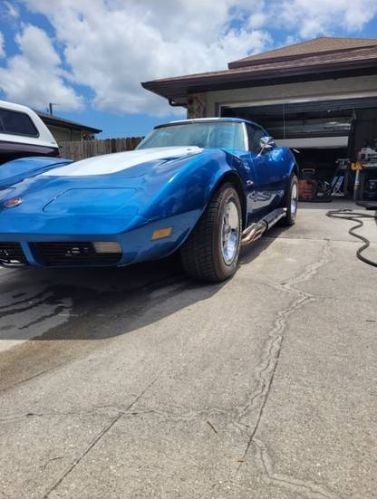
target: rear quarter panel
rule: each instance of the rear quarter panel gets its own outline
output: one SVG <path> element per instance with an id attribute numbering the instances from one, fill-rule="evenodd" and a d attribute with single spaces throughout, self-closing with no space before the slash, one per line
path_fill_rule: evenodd
<path id="1" fill-rule="evenodd" d="M 269 172 L 269 181 L 268 190 L 270 191 L 271 195 L 272 208 L 276 208 L 282 201 L 286 192 L 290 185 L 290 178 L 297 167 L 295 157 L 289 148 L 277 146 L 269 153 L 267 163 Z"/>

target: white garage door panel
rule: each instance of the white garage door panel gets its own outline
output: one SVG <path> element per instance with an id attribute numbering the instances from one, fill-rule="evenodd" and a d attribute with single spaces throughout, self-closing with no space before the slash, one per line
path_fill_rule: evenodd
<path id="1" fill-rule="evenodd" d="M 348 145 L 348 136 L 338 137 L 322 137 L 304 138 L 300 138 L 280 139 L 276 141 L 278 145 L 292 148 L 301 149 L 308 148 L 312 149 L 316 148 L 320 149 L 327 148 L 325 149 L 334 148 L 346 148 Z"/>

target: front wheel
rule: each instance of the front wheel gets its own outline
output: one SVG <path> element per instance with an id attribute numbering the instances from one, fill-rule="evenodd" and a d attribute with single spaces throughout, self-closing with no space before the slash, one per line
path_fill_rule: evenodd
<path id="1" fill-rule="evenodd" d="M 181 250 L 181 257 L 183 266 L 187 274 L 197 279 L 214 282 L 220 282 L 232 276 L 236 271 L 240 251 L 242 224 L 241 204 L 238 193 L 232 184 L 227 183 L 220 187 L 213 197 L 201 218 Z"/>
<path id="2" fill-rule="evenodd" d="M 294 224 L 296 220 L 297 211 L 298 205 L 298 178 L 294 173 L 290 179 L 290 183 L 286 193 L 284 199 L 282 206 L 286 209 L 286 216 L 281 220 L 281 224 L 286 226 L 290 226 Z"/>

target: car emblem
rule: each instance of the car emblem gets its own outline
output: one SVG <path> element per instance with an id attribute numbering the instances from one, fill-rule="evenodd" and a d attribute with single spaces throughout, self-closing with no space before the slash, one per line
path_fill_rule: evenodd
<path id="1" fill-rule="evenodd" d="M 5 201 L 3 204 L 5 208 L 10 208 L 18 206 L 21 204 L 22 204 L 22 198 L 20 197 L 15 197 Z"/>

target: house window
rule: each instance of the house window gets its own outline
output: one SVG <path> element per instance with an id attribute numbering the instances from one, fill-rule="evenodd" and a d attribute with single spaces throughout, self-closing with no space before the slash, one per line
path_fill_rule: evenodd
<path id="1" fill-rule="evenodd" d="M 0 108 L 0 133 L 9 134 L 37 137 L 39 135 L 38 131 L 30 117 L 27 114 L 20 112 L 2 108 Z"/>

